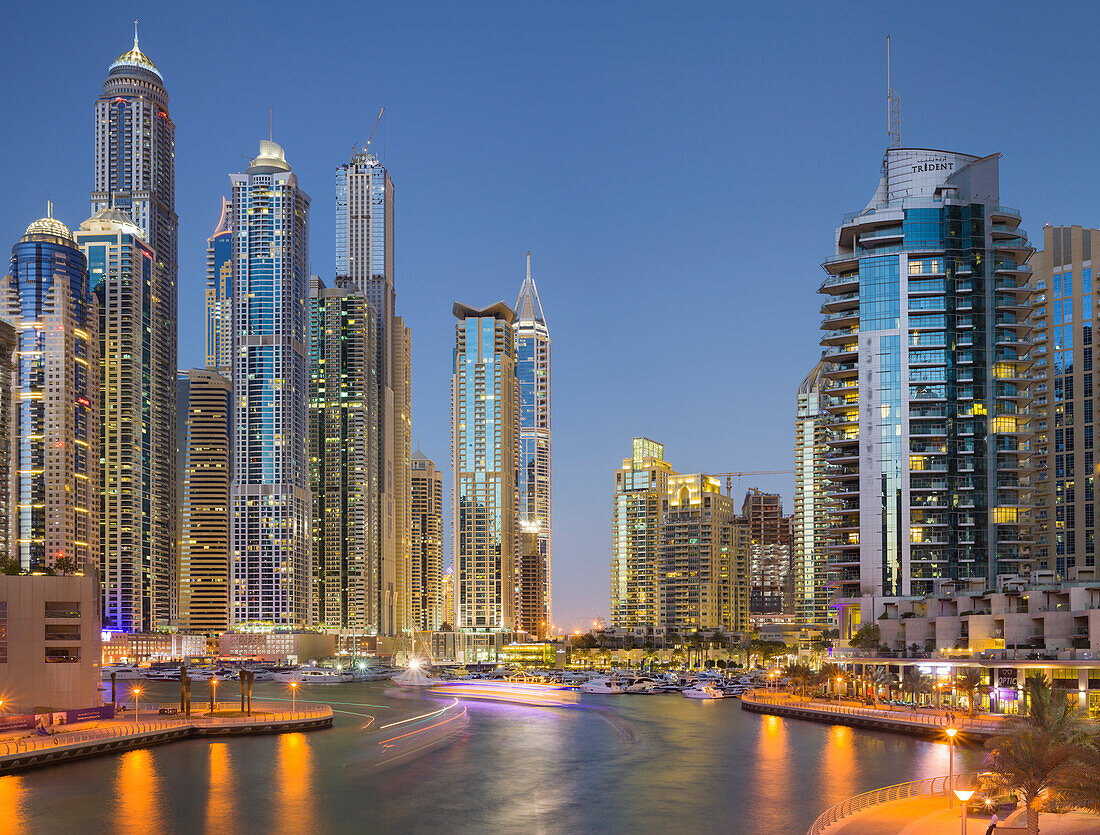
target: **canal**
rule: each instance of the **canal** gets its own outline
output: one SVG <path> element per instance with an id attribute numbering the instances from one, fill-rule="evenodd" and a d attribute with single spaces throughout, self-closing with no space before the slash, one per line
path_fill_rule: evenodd
<path id="1" fill-rule="evenodd" d="M 451 702 L 393 690 L 388 684 L 373 683 L 299 687 L 298 699 L 328 702 L 336 711 L 333 729 L 306 733 L 222 740 L 192 740 L 0 777 L 0 832 L 204 832 L 277 833 L 478 831 L 483 832 L 667 832 L 804 833 L 821 810 L 856 793 L 915 778 L 948 773 L 948 747 L 899 735 L 751 714 L 741 710 L 737 699 L 701 703 L 675 694 L 652 696 L 584 696 L 574 708 L 525 707 L 470 701 L 432 717 Z M 178 685 L 143 683 L 144 697 L 169 701 L 178 696 Z M 982 761 L 981 748 L 956 750 L 956 769 L 973 769 Z M 285 685 L 256 683 L 255 699 L 290 698 Z M 194 684 L 193 707 L 205 709 L 206 684 Z M 217 695 L 231 700 L 239 685 L 225 681 Z"/>

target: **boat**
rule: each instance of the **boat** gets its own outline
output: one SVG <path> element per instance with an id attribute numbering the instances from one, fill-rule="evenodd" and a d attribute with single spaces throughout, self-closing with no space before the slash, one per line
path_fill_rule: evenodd
<path id="1" fill-rule="evenodd" d="M 609 678 L 596 678 L 582 684 L 580 688 L 581 692 L 593 694 L 621 694 L 625 692 L 621 683 L 617 679 Z"/>
<path id="2" fill-rule="evenodd" d="M 136 680 L 141 678 L 141 669 L 135 664 L 110 664 L 102 666 L 102 679 L 107 680 L 111 679 L 113 673 L 116 681 Z"/>
<path id="3" fill-rule="evenodd" d="M 421 688 L 419 687 L 430 687 L 440 683 L 439 680 L 431 677 L 426 674 L 421 667 L 419 659 L 414 658 L 410 659 L 408 667 L 402 672 L 392 677 L 391 682 L 401 687 Z"/>
<path id="4" fill-rule="evenodd" d="M 353 676 L 334 669 L 315 667 L 302 667 L 294 670 L 274 674 L 271 679 L 277 682 L 315 685 L 316 684 L 336 684 L 350 682 Z"/>
<path id="5" fill-rule="evenodd" d="M 693 686 L 683 690 L 682 695 L 687 698 L 703 700 L 709 700 L 731 698 L 736 696 L 732 693 L 727 691 L 715 684 L 705 683 L 700 682 Z"/>

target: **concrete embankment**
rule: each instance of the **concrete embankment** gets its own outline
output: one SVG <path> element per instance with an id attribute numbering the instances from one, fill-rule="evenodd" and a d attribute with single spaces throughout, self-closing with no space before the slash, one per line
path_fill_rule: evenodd
<path id="1" fill-rule="evenodd" d="M 205 717 L 152 719 L 145 721 L 112 722 L 90 729 L 56 733 L 48 736 L 32 735 L 0 740 L 0 774 L 7 773 L 94 756 L 115 753 L 185 739 L 210 736 L 233 736 L 282 733 L 312 730 L 331 727 L 333 715 L 330 707 L 322 706 L 309 709 L 240 717 Z"/>
<path id="2" fill-rule="evenodd" d="M 869 729 L 901 733 L 924 738 L 944 739 L 947 724 L 944 714 L 832 705 L 813 701 L 800 701 L 790 696 L 754 693 L 746 693 L 741 700 L 741 709 L 752 712 Z M 964 715 L 957 715 L 955 726 L 969 739 L 984 739 L 998 732 L 1001 720 L 987 719 L 970 719 Z"/>

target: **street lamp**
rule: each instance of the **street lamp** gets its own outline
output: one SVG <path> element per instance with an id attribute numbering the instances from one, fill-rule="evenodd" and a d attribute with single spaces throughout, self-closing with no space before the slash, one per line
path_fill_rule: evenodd
<path id="1" fill-rule="evenodd" d="M 140 704 L 138 698 L 141 693 L 140 687 L 137 687 L 132 690 L 132 694 L 134 699 L 135 719 L 135 723 L 139 717 L 139 706 Z"/>
<path id="2" fill-rule="evenodd" d="M 975 793 L 973 789 L 955 789 L 952 794 L 962 802 L 961 825 L 961 829 L 962 835 L 966 835 L 966 829 L 967 809 L 966 804 Z"/>
<path id="3" fill-rule="evenodd" d="M 841 699 L 841 684 L 843 680 L 839 675 L 837 678 L 837 685 L 838 706 L 840 705 Z"/>
<path id="4" fill-rule="evenodd" d="M 953 754 L 955 737 L 957 733 L 957 729 L 953 727 L 949 727 L 945 730 L 949 738 L 949 787 L 953 788 L 954 783 L 953 778 Z M 953 808 L 954 799 L 953 796 L 949 796 L 949 808 Z"/>
<path id="5" fill-rule="evenodd" d="M 296 689 L 298 685 L 298 682 L 291 682 L 290 686 L 292 690 L 292 715 L 296 710 Z"/>
<path id="6" fill-rule="evenodd" d="M 210 679 L 211 691 L 211 703 L 210 712 L 212 716 L 215 713 L 216 709 L 216 688 L 218 681 L 215 676 Z"/>

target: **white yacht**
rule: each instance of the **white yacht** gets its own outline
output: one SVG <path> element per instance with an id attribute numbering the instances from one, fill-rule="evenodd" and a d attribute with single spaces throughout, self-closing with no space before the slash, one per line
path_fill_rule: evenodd
<path id="1" fill-rule="evenodd" d="M 401 687 L 430 687 L 438 683 L 441 680 L 428 676 L 422 669 L 419 659 L 414 658 L 409 661 L 408 668 L 391 678 L 392 683 Z"/>
<path id="2" fill-rule="evenodd" d="M 113 672 L 116 681 L 136 680 L 141 678 L 141 672 L 139 667 L 135 664 L 110 664 L 102 666 L 102 678 L 109 681 Z"/>
<path id="3" fill-rule="evenodd" d="M 581 692 L 593 694 L 623 694 L 625 691 L 620 681 L 612 678 L 595 678 L 581 685 Z"/>
<path id="4" fill-rule="evenodd" d="M 345 683 L 352 680 L 352 676 L 335 669 L 316 667 L 302 667 L 295 670 L 277 673 L 272 676 L 273 681 L 284 683 L 293 683 L 314 685 L 319 684 L 332 684 Z"/>
<path id="5" fill-rule="evenodd" d="M 693 699 L 710 700 L 717 699 L 734 698 L 735 694 L 727 692 L 715 684 L 700 682 L 682 691 L 682 696 Z"/>

